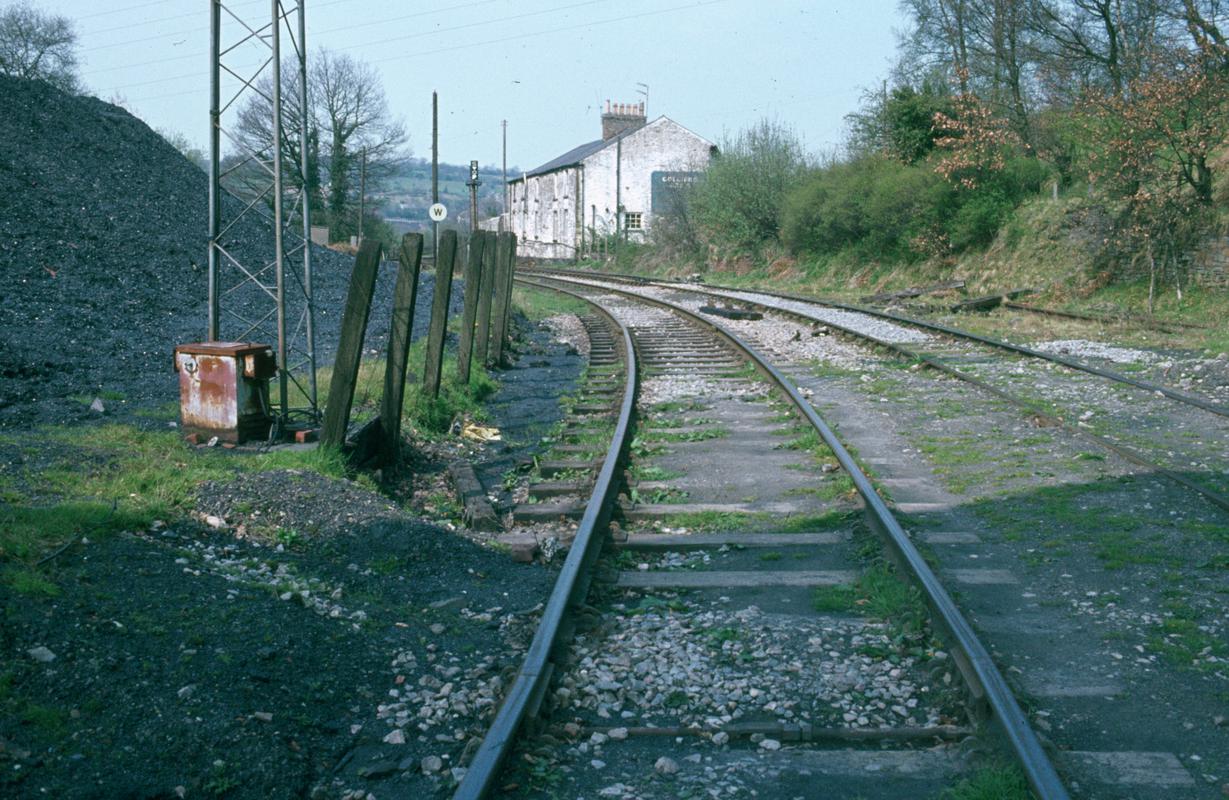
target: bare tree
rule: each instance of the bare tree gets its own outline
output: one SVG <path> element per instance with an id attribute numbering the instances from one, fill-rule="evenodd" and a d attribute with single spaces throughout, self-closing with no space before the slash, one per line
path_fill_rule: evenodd
<path id="1" fill-rule="evenodd" d="M 350 56 L 320 49 L 309 56 L 307 175 L 302 174 L 300 152 L 296 136 L 281 136 L 283 164 L 292 185 L 300 188 L 306 183 L 313 208 L 327 212 L 331 227 L 337 227 L 357 203 L 353 189 L 357 187 L 361 153 L 365 148 L 369 186 L 391 173 L 396 162 L 405 156 L 404 148 L 407 138 L 402 122 L 391 115 L 378 74 L 368 65 Z M 267 161 L 274 148 L 271 126 L 272 77 L 264 76 L 241 108 L 233 133 L 249 155 Z M 283 130 L 297 132 L 301 123 L 297 64 L 290 60 L 282 67 Z M 242 184 L 245 170 L 239 169 L 232 174 Z"/>
<path id="2" fill-rule="evenodd" d="M 369 180 L 382 178 L 390 172 L 395 161 L 404 156 L 400 151 L 407 139 L 403 124 L 391 116 L 378 74 L 370 66 L 347 55 L 321 50 L 311 63 L 311 94 L 318 125 L 323 134 L 322 141 L 329 183 L 328 209 L 336 215 L 344 211 L 354 185 L 360 153 L 365 151 Z"/>
<path id="3" fill-rule="evenodd" d="M 64 17 L 45 13 L 23 1 L 0 11 L 0 73 L 27 79 L 41 79 L 67 92 L 76 92 L 79 86 L 75 49 L 77 39 L 70 20 Z"/>

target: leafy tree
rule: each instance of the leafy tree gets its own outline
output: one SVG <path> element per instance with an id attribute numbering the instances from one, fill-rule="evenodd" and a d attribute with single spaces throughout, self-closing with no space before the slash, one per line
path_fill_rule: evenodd
<path id="1" fill-rule="evenodd" d="M 895 157 L 906 163 L 915 163 L 925 158 L 934 148 L 937 135 L 934 126 L 935 115 L 953 113 L 951 100 L 947 93 L 925 83 L 920 91 L 908 86 L 899 87 L 893 90 L 884 110 L 887 150 Z"/>
<path id="2" fill-rule="evenodd" d="M 43 80 L 66 92 L 75 93 L 79 87 L 76 51 L 77 37 L 68 18 L 43 12 L 24 1 L 10 6 L 0 12 L 0 73 L 22 78 Z"/>
<path id="3" fill-rule="evenodd" d="M 781 206 L 784 197 L 801 176 L 806 165 L 806 157 L 800 142 L 792 130 L 776 122 L 764 120 L 723 143 L 702 179 L 694 186 L 688 199 L 689 207 L 700 229 L 711 240 L 742 249 L 751 249 L 776 238 L 779 229 Z"/>
<path id="4" fill-rule="evenodd" d="M 1222 65 L 1227 54 L 1214 46 L 1191 59 L 1177 62 L 1132 83 L 1124 96 L 1102 96 L 1086 103 L 1087 136 L 1100 145 L 1089 152 L 1090 173 L 1102 183 L 1108 200 L 1120 199 L 1125 205 L 1117 224 L 1118 239 L 1128 259 L 1146 257 L 1150 279 L 1150 305 L 1158 280 L 1170 272 L 1179 283 L 1183 251 L 1194 243 L 1207 221 L 1213 200 L 1213 154 L 1229 144 L 1229 87 Z"/>

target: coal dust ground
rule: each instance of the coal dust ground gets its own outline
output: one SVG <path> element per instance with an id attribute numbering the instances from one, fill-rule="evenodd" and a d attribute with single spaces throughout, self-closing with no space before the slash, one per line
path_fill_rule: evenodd
<path id="1" fill-rule="evenodd" d="M 368 478 L 339 479 L 305 469 L 278 469 L 200 486 L 194 509 L 109 534 L 83 529 L 66 546 L 17 557 L 0 545 L 0 796 L 7 798 L 322 798 L 448 795 L 458 776 L 453 770 L 476 745 L 533 628 L 554 574 L 541 566 L 517 564 L 460 536 L 444 514 L 430 522 Z M 73 461 L 74 438 L 117 423 L 137 431 L 168 431 L 177 414 L 178 391 L 170 357 L 175 344 L 202 339 L 205 325 L 206 179 L 203 173 L 129 112 L 93 98 L 67 96 L 45 85 L 0 76 L 0 428 L 0 527 L 13 511 L 55 514 L 56 493 L 41 465 Z M 316 249 L 319 351 L 325 364 L 334 350 L 352 258 Z M 382 266 L 363 354 L 378 357 L 387 338 L 395 264 Z M 270 232 L 255 220 L 232 230 L 232 248 L 257 259 Z M 432 275 L 422 274 L 414 331 L 422 333 L 431 307 Z M 410 480 L 443 472 L 412 445 L 407 450 Z M 447 507 L 446 490 L 432 502 Z M 89 410 L 98 397 L 106 411 Z"/>

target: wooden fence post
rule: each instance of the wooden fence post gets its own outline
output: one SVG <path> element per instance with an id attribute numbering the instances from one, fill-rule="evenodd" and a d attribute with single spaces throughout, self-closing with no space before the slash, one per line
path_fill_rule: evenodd
<path id="1" fill-rule="evenodd" d="M 441 234 L 439 251 L 436 258 L 434 292 L 426 352 L 426 360 L 424 372 L 423 390 L 433 399 L 438 397 L 441 383 L 444 346 L 446 335 L 452 283 L 454 258 L 457 247 L 457 232 L 453 230 L 446 230 Z"/>
<path id="2" fill-rule="evenodd" d="M 503 333 L 506 345 L 510 345 L 511 341 L 509 330 L 511 326 L 512 312 L 511 305 L 514 283 L 516 264 L 516 257 L 518 240 L 516 234 L 508 232 L 509 244 L 507 280 L 507 301 L 504 320 Z"/>
<path id="3" fill-rule="evenodd" d="M 323 446 L 341 447 L 345 440 L 361 358 L 362 347 L 367 325 L 381 253 L 381 244 L 374 239 L 364 241 L 360 247 L 353 270 L 343 314 L 341 335 L 326 404 L 321 440 Z"/>
<path id="4" fill-rule="evenodd" d="M 488 230 L 481 233 L 485 237 L 477 314 L 475 356 L 479 363 L 485 365 L 488 357 L 489 349 L 492 297 L 494 285 L 497 250 L 496 234 Z"/>
<path id="5" fill-rule="evenodd" d="M 408 233 L 403 236 L 400 249 L 398 275 L 394 295 L 391 325 L 380 417 L 383 439 L 380 444 L 384 463 L 396 463 L 400 453 L 400 432 L 409 348 L 410 344 L 423 247 L 423 236 L 418 233 Z"/>
<path id="6" fill-rule="evenodd" d="M 500 232 L 497 237 L 494 301 L 490 334 L 490 362 L 495 365 L 502 365 L 509 304 L 511 259 L 510 258 L 510 240 L 512 233 Z"/>
<path id="7" fill-rule="evenodd" d="M 474 331 L 477 312 L 485 237 L 479 232 L 472 232 L 469 237 L 469 252 L 464 277 L 463 314 L 458 346 L 458 379 L 463 384 L 468 384 L 470 375 L 470 365 L 473 351 Z"/>

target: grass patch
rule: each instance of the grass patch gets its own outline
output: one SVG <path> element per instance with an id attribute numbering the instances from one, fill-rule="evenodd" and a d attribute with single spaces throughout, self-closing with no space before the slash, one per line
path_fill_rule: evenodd
<path id="1" fill-rule="evenodd" d="M 481 363 L 471 359 L 470 379 L 467 385 L 459 382 L 456 358 L 444 358 L 439 397 L 430 399 L 422 390 L 421 384 L 409 384 L 405 387 L 403 407 L 403 427 L 424 438 L 434 438 L 447 431 L 455 418 L 466 416 L 481 421 L 484 417 L 482 402 L 498 389 L 498 383 L 491 378 Z M 356 380 L 351 415 L 351 423 L 363 423 L 378 416 L 383 395 L 386 364 L 385 356 L 381 355 L 366 357 L 361 363 Z M 411 345 L 406 362 L 411 375 L 422 376 L 425 366 L 427 338 L 423 336 Z M 327 398 L 332 378 L 332 367 L 324 367 L 317 372 L 318 396 L 322 401 Z M 307 398 L 292 385 L 291 406 L 307 406 Z M 271 404 L 279 403 L 275 385 Z"/>
<path id="2" fill-rule="evenodd" d="M 646 436 L 656 442 L 699 442 L 728 437 L 729 432 L 726 428 L 716 427 L 683 431 L 675 433 L 664 433 L 660 431 L 647 431 Z"/>
<path id="3" fill-rule="evenodd" d="M 813 606 L 819 611 L 840 611 L 851 612 L 889 623 L 895 628 L 907 634 L 916 634 L 923 629 L 926 619 L 925 607 L 918 590 L 898 578 L 894 570 L 883 561 L 875 561 L 863 572 L 852 586 L 828 586 L 816 587 L 812 596 Z"/>
<path id="4" fill-rule="evenodd" d="M 690 411 L 697 411 L 702 410 L 706 407 L 695 401 L 680 401 L 665 401 L 654 404 L 647 409 L 653 415 L 659 415 L 683 413 Z"/>
<path id="5" fill-rule="evenodd" d="M 549 317 L 565 314 L 583 315 L 590 312 L 590 307 L 583 301 L 562 293 L 515 284 L 512 299 L 513 305 L 521 310 L 527 318 L 535 322 Z"/>
<path id="6" fill-rule="evenodd" d="M 700 511 L 674 514 L 662 519 L 663 526 L 700 531 L 737 531 L 759 526 L 771 519 L 770 515 L 761 513 L 739 512 Z"/>
<path id="7" fill-rule="evenodd" d="M 629 472 L 631 479 L 635 482 L 662 481 L 672 480 L 684 476 L 684 473 L 675 470 L 671 470 L 656 466 L 636 464 L 632 466 Z"/>
<path id="8" fill-rule="evenodd" d="M 775 531 L 783 533 L 804 533 L 829 531 L 852 527 L 857 523 L 858 512 L 846 511 L 831 511 L 821 514 L 789 516 L 778 521 L 775 527 Z"/>
<path id="9" fill-rule="evenodd" d="M 0 573 L 0 585 L 6 586 L 15 593 L 30 596 L 52 597 L 60 595 L 59 587 L 37 571 L 24 567 L 15 566 L 6 569 Z"/>
<path id="10" fill-rule="evenodd" d="M 144 529 L 157 519 L 170 521 L 186 512 L 200 482 L 228 480 L 241 473 L 285 469 L 306 470 L 337 478 L 346 476 L 346 466 L 340 453 L 319 448 L 307 451 L 278 451 L 262 454 L 231 453 L 220 449 L 196 449 L 185 444 L 177 432 L 144 431 L 130 425 L 112 424 L 68 430 L 48 428 L 32 433 L 43 445 L 43 458 L 22 475 L 25 485 L 38 487 L 38 493 L 0 506 L 0 559 L 30 563 L 75 536 L 101 537 L 122 530 Z M 5 572 L 5 584 L 27 593 L 46 593 L 46 588 L 24 571 Z"/>
<path id="11" fill-rule="evenodd" d="M 946 789 L 940 794 L 938 800 L 1030 800 L 1032 795 L 1028 788 L 1025 778 L 1015 765 L 982 768 L 969 777 Z"/>

